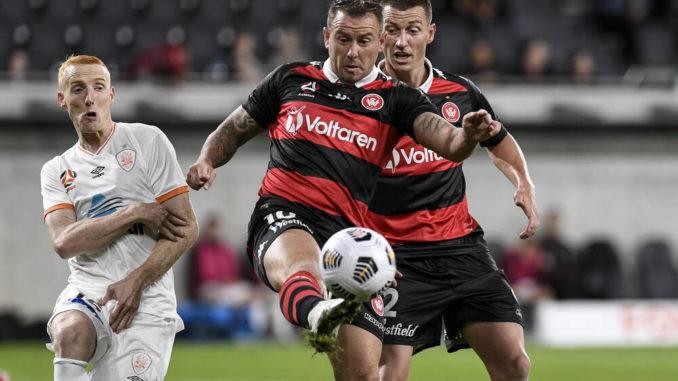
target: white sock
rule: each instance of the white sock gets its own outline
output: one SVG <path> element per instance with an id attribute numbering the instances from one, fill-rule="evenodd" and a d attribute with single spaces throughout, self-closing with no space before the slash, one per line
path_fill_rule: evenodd
<path id="1" fill-rule="evenodd" d="M 86 371 L 87 362 L 73 359 L 61 358 L 55 358 L 53 362 L 54 366 L 54 381 L 91 381 Z"/>

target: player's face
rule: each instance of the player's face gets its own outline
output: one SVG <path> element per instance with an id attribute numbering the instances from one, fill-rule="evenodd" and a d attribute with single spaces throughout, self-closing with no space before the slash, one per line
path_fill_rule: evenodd
<path id="1" fill-rule="evenodd" d="M 328 50 L 332 69 L 343 83 L 354 83 L 369 75 L 375 64 L 380 48 L 380 24 L 376 16 L 372 14 L 356 17 L 351 17 L 340 11 L 338 12 L 331 25 L 323 30 L 325 46 Z"/>
<path id="2" fill-rule="evenodd" d="M 105 129 L 111 120 L 110 108 L 115 96 L 115 90 L 110 84 L 110 75 L 104 66 L 95 64 L 77 64 L 67 67 L 64 73 L 64 84 L 58 95 L 58 100 L 61 107 L 66 110 L 76 129 L 82 132 L 97 132 Z"/>
<path id="3" fill-rule="evenodd" d="M 435 24 L 429 23 L 424 8 L 419 6 L 413 7 L 406 10 L 400 10 L 396 9 L 391 6 L 384 7 L 384 28 L 382 48 L 386 62 L 394 70 L 403 72 L 410 71 L 423 65 L 426 53 L 426 46 L 433 41 L 435 33 Z"/>

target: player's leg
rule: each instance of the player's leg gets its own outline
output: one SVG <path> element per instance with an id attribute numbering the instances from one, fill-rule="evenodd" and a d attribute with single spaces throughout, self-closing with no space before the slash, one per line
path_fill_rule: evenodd
<path id="1" fill-rule="evenodd" d="M 452 302 L 454 295 L 454 290 L 450 284 L 445 266 L 440 264 L 438 259 L 432 259 L 422 258 L 416 259 L 399 258 L 398 263 L 398 269 L 404 276 L 398 280 L 396 287 L 387 289 L 384 293 L 385 309 L 384 314 L 386 320 L 380 368 L 381 380 L 386 381 L 408 380 L 412 355 L 425 349 L 439 345 L 442 332 L 442 316 Z"/>
<path id="2" fill-rule="evenodd" d="M 387 345 L 383 345 L 380 361 L 380 381 L 404 381 L 408 380 L 411 363 L 411 358 L 413 354 L 413 347 L 408 345 L 396 345 L 391 344 Z"/>
<path id="3" fill-rule="evenodd" d="M 463 282 L 456 290 L 459 306 L 446 312 L 444 319 L 447 331 L 455 340 L 462 336 L 464 341 L 474 349 L 484 363 L 492 380 L 528 380 L 530 368 L 530 361 L 524 347 L 524 339 L 520 306 L 503 272 L 498 269 L 488 253 L 483 252 L 451 257 L 448 264 L 453 277 Z M 458 343 L 447 342 L 449 352 L 461 347 Z"/>
<path id="4" fill-rule="evenodd" d="M 114 336 L 111 348 L 103 358 L 94 365 L 91 374 L 92 381 L 128 380 L 139 381 L 163 381 L 168 370 L 178 321 L 144 313 L 137 312 L 133 320 L 131 327 L 124 330 Z"/>
<path id="5" fill-rule="evenodd" d="M 531 366 L 530 361 L 524 347 L 524 340 L 523 327 L 519 324 L 511 322 L 477 322 L 467 324 L 462 330 L 464 337 L 484 363 L 493 381 L 522 381 L 528 379 Z"/>
<path id="6" fill-rule="evenodd" d="M 277 198 L 270 197 L 260 199 L 250 220 L 248 246 L 259 278 L 270 288 L 278 293 L 281 312 L 290 323 L 310 330 L 309 341 L 319 352 L 327 352 L 336 346 L 335 329 L 343 322 L 348 321 L 359 305 L 347 302 L 340 298 L 326 300 L 321 285 L 319 268 L 320 248 L 318 243 L 345 227 L 345 223 L 334 216 Z"/>
<path id="7" fill-rule="evenodd" d="M 52 343 L 55 355 L 54 362 L 54 381 L 89 381 L 90 379 L 85 369 L 89 360 L 93 357 L 96 347 L 97 337 L 95 328 L 91 320 L 84 313 L 77 310 L 67 310 L 56 315 L 52 318 L 49 327 L 52 339 Z"/>
<path id="8" fill-rule="evenodd" d="M 338 336 L 341 349 L 330 355 L 336 381 L 379 381 L 379 362 L 382 344 L 380 338 L 360 327 L 348 324 L 345 324 L 340 327 Z"/>

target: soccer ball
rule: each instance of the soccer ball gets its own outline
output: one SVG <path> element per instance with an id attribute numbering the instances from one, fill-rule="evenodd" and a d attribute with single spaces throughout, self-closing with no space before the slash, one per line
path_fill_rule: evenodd
<path id="1" fill-rule="evenodd" d="M 320 261 L 321 277 L 333 295 L 347 299 L 366 301 L 370 299 L 373 295 L 390 286 L 396 273 L 395 254 L 387 241 L 381 234 L 366 228 L 355 227 L 342 230 L 334 234 L 323 246 Z"/>

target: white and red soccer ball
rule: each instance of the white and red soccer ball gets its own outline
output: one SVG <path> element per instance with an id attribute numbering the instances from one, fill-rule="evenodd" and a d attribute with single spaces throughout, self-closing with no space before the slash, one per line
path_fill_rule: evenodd
<path id="1" fill-rule="evenodd" d="M 386 239 L 378 233 L 366 228 L 354 227 L 342 230 L 336 233 L 326 242 L 321 251 L 320 264 L 321 277 L 334 296 L 362 301 L 366 301 L 382 290 L 390 286 L 395 276 L 396 271 L 395 254 Z"/>

